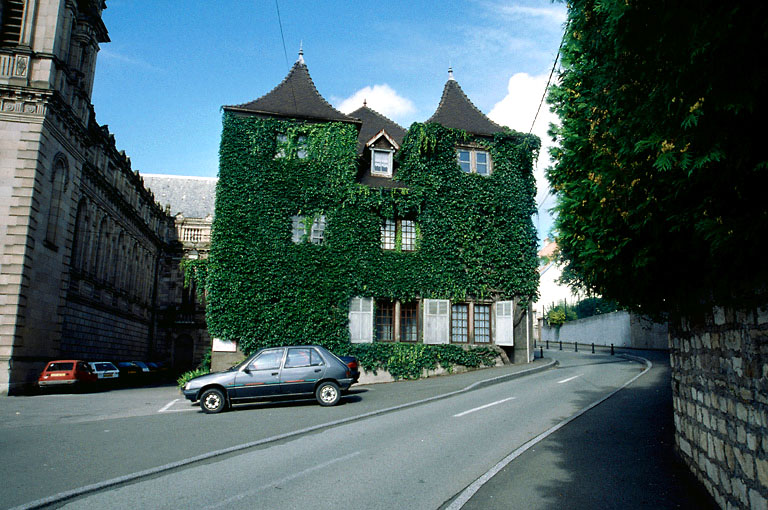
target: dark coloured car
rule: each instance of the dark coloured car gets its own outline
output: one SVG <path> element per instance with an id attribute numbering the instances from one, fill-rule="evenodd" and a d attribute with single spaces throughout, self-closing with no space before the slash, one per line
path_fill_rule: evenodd
<path id="1" fill-rule="evenodd" d="M 141 368 L 132 361 L 117 361 L 112 363 L 118 368 L 120 381 L 124 384 L 134 384 L 138 382 L 142 376 L 143 372 Z"/>
<path id="2" fill-rule="evenodd" d="M 342 391 L 346 391 L 356 380 L 349 366 L 335 355 L 321 346 L 290 346 L 264 349 L 226 371 L 209 374 L 192 379 L 186 383 L 182 391 L 186 398 L 194 402 L 199 401 L 202 410 L 206 413 L 219 413 L 233 404 L 268 399 L 278 399 L 314 396 L 320 405 L 331 406 L 339 402 Z"/>

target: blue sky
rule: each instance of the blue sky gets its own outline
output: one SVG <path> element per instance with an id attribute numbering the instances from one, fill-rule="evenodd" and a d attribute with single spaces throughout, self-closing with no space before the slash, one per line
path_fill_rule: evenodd
<path id="1" fill-rule="evenodd" d="M 566 16 L 566 5 L 543 0 L 499 1 L 495 0 L 362 2 L 349 0 L 301 1 L 275 0 L 226 1 L 108 0 L 103 16 L 112 42 L 103 44 L 98 57 L 93 97 L 97 121 L 110 127 L 119 147 L 131 157 L 133 168 L 144 174 L 217 176 L 222 105 L 240 104 L 263 96 L 283 80 L 303 45 L 305 61 L 319 92 L 337 108 L 350 112 L 367 99 L 368 105 L 406 127 L 412 122 L 426 120 L 437 108 L 450 65 L 458 82 L 473 102 L 495 121 L 526 133 L 530 128 L 559 45 Z M 545 104 L 532 131 L 545 139 L 547 124 L 554 119 Z M 550 196 L 535 221 L 542 238 L 552 225 L 546 209 L 553 204 Z M 542 177 L 549 158 L 541 156 L 537 170 L 539 204 L 546 197 L 546 184 Z M 277 12 L 278 6 L 285 45 L 285 51 Z"/>

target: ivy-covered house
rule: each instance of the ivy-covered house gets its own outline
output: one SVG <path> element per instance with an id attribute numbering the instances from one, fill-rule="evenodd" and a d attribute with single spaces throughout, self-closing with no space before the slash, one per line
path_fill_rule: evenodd
<path id="1" fill-rule="evenodd" d="M 215 221 L 207 275 L 208 323 L 212 336 L 236 342 L 245 353 L 267 345 L 320 343 L 339 353 L 361 353 L 368 346 L 396 346 L 400 353 L 423 351 L 425 345 L 502 346 L 518 363 L 531 360 L 529 303 L 538 286 L 536 235 L 531 219 L 535 192 L 532 165 L 540 140 L 493 123 L 473 105 L 451 75 L 433 117 L 423 123 L 414 123 L 408 130 L 364 105 L 348 115 L 336 110 L 318 93 L 301 54 L 285 79 L 269 93 L 249 103 L 224 107 Z"/>

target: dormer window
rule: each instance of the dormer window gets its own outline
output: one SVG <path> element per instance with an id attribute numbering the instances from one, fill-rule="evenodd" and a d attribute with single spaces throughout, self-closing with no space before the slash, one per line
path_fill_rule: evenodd
<path id="1" fill-rule="evenodd" d="M 393 156 L 394 152 L 393 150 L 371 149 L 371 176 L 388 177 L 392 178 L 393 172 Z"/>
<path id="2" fill-rule="evenodd" d="M 373 177 L 393 178 L 394 168 L 394 153 L 400 148 L 398 143 L 383 129 L 367 141 L 365 145 L 370 152 L 370 176 Z"/>
<path id="3" fill-rule="evenodd" d="M 460 169 L 466 173 L 474 173 L 486 176 L 491 174 L 491 161 L 489 152 L 482 150 L 466 148 L 459 148 L 457 151 L 457 158 Z"/>

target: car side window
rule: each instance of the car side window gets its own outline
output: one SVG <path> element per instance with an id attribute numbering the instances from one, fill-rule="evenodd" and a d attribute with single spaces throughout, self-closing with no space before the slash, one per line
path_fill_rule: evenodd
<path id="1" fill-rule="evenodd" d="M 286 368 L 304 367 L 310 365 L 311 355 L 312 349 L 306 348 L 289 348 L 285 365 Z"/>
<path id="2" fill-rule="evenodd" d="M 266 351 L 261 354 L 251 362 L 249 369 L 254 370 L 272 370 L 279 369 L 282 358 L 283 350 L 277 350 L 275 351 Z"/>
<path id="3" fill-rule="evenodd" d="M 324 361 L 320 354 L 314 349 L 311 349 L 311 363 L 309 363 L 313 366 L 320 366 L 324 365 Z"/>

